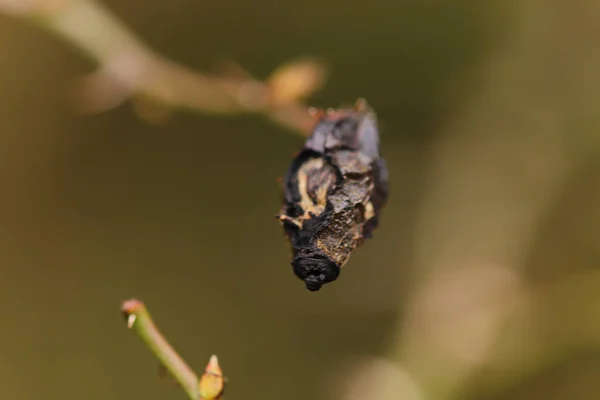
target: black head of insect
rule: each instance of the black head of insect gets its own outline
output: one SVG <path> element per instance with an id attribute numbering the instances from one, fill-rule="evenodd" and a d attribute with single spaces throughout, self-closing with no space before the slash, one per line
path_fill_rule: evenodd
<path id="1" fill-rule="evenodd" d="M 353 251 L 372 235 L 372 231 L 378 226 L 380 214 L 388 196 L 388 178 L 386 166 L 379 152 L 379 134 L 374 114 L 364 101 L 358 101 L 355 107 L 313 112 L 315 123 L 312 133 L 305 143 L 303 148 L 293 159 L 284 179 L 283 203 L 278 218 L 291 245 L 293 258 L 291 265 L 296 276 L 304 282 L 309 291 L 318 291 L 322 285 L 336 280 Z"/>

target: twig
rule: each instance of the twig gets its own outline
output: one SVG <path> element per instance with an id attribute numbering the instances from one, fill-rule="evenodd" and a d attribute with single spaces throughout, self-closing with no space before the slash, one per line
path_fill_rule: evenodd
<path id="1" fill-rule="evenodd" d="M 202 377 L 198 380 L 197 376 L 172 347 L 157 328 L 144 304 L 135 298 L 123 302 L 121 310 L 127 322 L 128 328 L 135 331 L 185 391 L 191 400 L 205 399 L 210 400 L 219 398 L 223 393 L 225 381 L 216 356 L 212 356 Z"/>
<path id="2" fill-rule="evenodd" d="M 144 115 L 159 115 L 165 107 L 186 109 L 194 111 L 229 115 L 241 113 L 258 113 L 299 133 L 307 134 L 312 124 L 312 119 L 307 113 L 308 107 L 298 102 L 320 88 L 325 80 L 325 71 L 322 65 L 315 60 L 306 58 L 289 63 L 275 70 L 265 82 L 254 79 L 245 71 L 238 67 L 235 75 L 208 76 L 168 60 L 156 53 L 102 4 L 94 0 L 0 0 L 0 11 L 35 23 L 73 45 L 91 60 L 99 64 L 98 71 L 82 80 L 77 90 L 79 107 L 88 112 L 102 112 L 117 106 L 131 98 L 139 104 L 153 107 Z"/>

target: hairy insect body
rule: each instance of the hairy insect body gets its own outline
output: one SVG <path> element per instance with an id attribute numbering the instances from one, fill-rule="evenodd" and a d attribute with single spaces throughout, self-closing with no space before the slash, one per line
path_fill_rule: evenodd
<path id="1" fill-rule="evenodd" d="M 293 160 L 285 178 L 284 199 L 281 212 L 278 217 L 291 244 L 293 256 L 292 266 L 295 274 L 304 281 L 307 288 L 312 291 L 319 290 L 323 284 L 336 280 L 353 251 L 372 235 L 372 231 L 377 227 L 379 215 L 387 197 L 387 172 L 384 162 L 379 156 L 379 138 L 374 116 L 363 102 L 354 108 L 318 113 L 316 126 L 301 152 Z"/>

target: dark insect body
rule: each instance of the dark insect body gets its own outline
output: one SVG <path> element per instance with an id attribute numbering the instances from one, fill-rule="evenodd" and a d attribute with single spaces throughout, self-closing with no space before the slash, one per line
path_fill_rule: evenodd
<path id="1" fill-rule="evenodd" d="M 306 288 L 311 291 L 318 291 L 322 285 L 336 280 L 353 251 L 372 236 L 373 230 L 378 226 L 380 215 L 388 197 L 388 175 L 386 165 L 379 152 L 379 135 L 375 115 L 363 100 L 358 100 L 355 107 L 324 111 L 313 111 L 316 123 L 302 150 L 294 157 L 284 179 L 284 192 L 282 209 L 277 216 L 291 245 L 293 258 L 291 265 L 296 276 L 305 282 Z"/>

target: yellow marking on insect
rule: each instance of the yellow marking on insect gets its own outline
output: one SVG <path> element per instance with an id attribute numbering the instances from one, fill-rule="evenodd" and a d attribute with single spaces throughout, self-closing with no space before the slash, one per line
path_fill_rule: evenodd
<path id="1" fill-rule="evenodd" d="M 297 176 L 298 178 L 298 189 L 300 196 L 300 205 L 303 210 L 306 210 L 314 204 L 308 193 L 308 173 L 310 170 L 319 169 L 323 167 L 323 160 L 320 158 L 316 158 L 306 162 L 299 168 Z"/>
<path id="2" fill-rule="evenodd" d="M 374 207 L 371 201 L 370 201 L 366 203 L 365 208 L 365 215 L 364 217 L 366 221 L 370 220 L 371 218 L 375 217 L 375 212 Z"/>
<path id="3" fill-rule="evenodd" d="M 335 178 L 334 174 L 327 174 L 324 181 L 320 183 L 319 187 L 316 190 L 316 205 L 308 193 L 308 189 L 309 171 L 322 170 L 325 165 L 324 160 L 320 158 L 316 158 L 308 161 L 300 167 L 297 174 L 298 186 L 298 191 L 300 195 L 300 206 L 304 212 L 301 220 L 311 219 L 311 214 L 320 215 L 325 209 L 327 202 L 327 195 L 329 187 Z"/>
<path id="4" fill-rule="evenodd" d="M 318 205 L 325 206 L 327 201 L 327 195 L 329 188 L 329 187 L 332 182 L 334 177 L 332 175 L 328 175 L 327 177 L 327 181 L 322 184 L 317 190 L 316 192 L 317 202 Z"/>
<path id="5" fill-rule="evenodd" d="M 278 217 L 281 222 L 286 221 L 288 221 L 296 225 L 301 228 L 302 226 L 302 222 L 296 219 L 295 219 L 283 214 L 282 214 L 278 216 Z"/>

